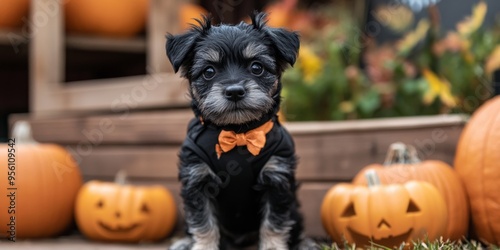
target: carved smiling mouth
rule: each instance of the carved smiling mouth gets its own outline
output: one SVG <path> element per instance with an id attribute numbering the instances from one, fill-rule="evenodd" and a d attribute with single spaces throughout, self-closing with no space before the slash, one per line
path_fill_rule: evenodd
<path id="1" fill-rule="evenodd" d="M 112 228 L 104 223 L 100 221 L 98 222 L 99 226 L 100 226 L 106 230 L 112 232 L 119 232 L 121 233 L 128 232 L 134 229 L 140 225 L 137 223 L 135 223 L 128 227 L 123 227 L 119 226 L 116 228 Z"/>
<path id="2" fill-rule="evenodd" d="M 386 238 L 377 239 L 371 238 L 356 231 L 348 227 L 347 228 L 347 229 L 354 240 L 355 241 L 361 246 L 369 246 L 373 243 L 384 246 L 389 247 L 399 246 L 401 243 L 407 240 L 411 234 L 413 229 L 411 228 L 405 233 L 399 235 L 386 237 Z"/>

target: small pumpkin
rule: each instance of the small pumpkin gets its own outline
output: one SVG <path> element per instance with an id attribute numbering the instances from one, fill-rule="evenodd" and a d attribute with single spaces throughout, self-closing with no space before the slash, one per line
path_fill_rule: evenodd
<path id="1" fill-rule="evenodd" d="M 137 186 L 125 184 L 125 172 L 121 171 L 117 175 L 115 182 L 90 181 L 85 184 L 80 191 L 77 197 L 75 211 L 77 224 L 82 233 L 91 240 L 126 242 L 155 241 L 159 240 L 165 237 L 173 230 L 176 220 L 176 207 L 173 196 L 168 190 L 161 186 Z"/>
<path id="2" fill-rule="evenodd" d="M 149 0 L 70 0 L 65 2 L 64 5 L 66 28 L 70 33 L 80 33 L 113 37 L 130 37 L 135 35 L 144 29 L 149 9 Z"/>
<path id="3" fill-rule="evenodd" d="M 28 21 L 28 16 L 29 6 L 30 0 L 0 0 L 0 27 L 5 28 L 13 28 L 20 27 L 23 23 L 22 17 L 25 17 Z"/>
<path id="4" fill-rule="evenodd" d="M 0 144 L 0 162 L 5 165 L 5 170 L 0 171 L 0 189 L 2 193 L 0 201 L 0 232 L 20 238 L 40 238 L 57 236 L 70 226 L 73 220 L 74 202 L 78 191 L 82 184 L 80 170 L 71 155 L 59 145 L 36 142 L 31 135 L 31 129 L 29 123 L 25 121 L 15 123 L 12 135 L 13 140 L 5 144 Z M 13 222 L 15 226 L 15 233 L 11 233 L 10 226 Z M 15 220 L 11 220 L 11 216 L 15 216 Z M 16 188 L 10 190 L 7 188 Z"/>
<path id="5" fill-rule="evenodd" d="M 457 147 L 455 162 L 455 167 L 464 184 L 470 200 L 471 211 L 471 215 L 477 237 L 483 242 L 493 244 L 500 244 L 500 167 L 500 97 L 496 97 L 483 104 L 480 108 L 475 111 L 462 132 Z"/>
<path id="6" fill-rule="evenodd" d="M 380 179 L 383 184 L 402 183 L 412 180 L 429 182 L 437 188 L 445 199 L 448 209 L 448 223 L 446 231 L 442 236 L 446 239 L 459 240 L 468 233 L 469 213 L 469 206 L 467 197 L 464 186 L 457 173 L 447 164 L 441 161 L 431 160 L 422 161 L 418 158 L 416 149 L 410 145 L 406 145 L 402 143 L 393 143 L 390 147 L 384 164 L 373 164 L 366 167 L 359 172 L 354 178 L 353 183 L 359 185 L 367 185 L 366 181 L 364 177 L 364 173 L 369 170 L 375 170 Z"/>
<path id="7" fill-rule="evenodd" d="M 179 23 L 181 30 L 186 30 L 192 27 L 191 26 L 191 25 L 195 25 L 197 24 L 196 19 L 201 20 L 202 16 L 207 15 L 208 15 L 208 11 L 199 5 L 195 4 L 186 3 L 181 5 L 179 12 Z"/>
<path id="8" fill-rule="evenodd" d="M 381 185 L 375 171 L 371 170 L 365 173 L 368 179 L 369 187 L 349 184 L 339 184 L 331 188 L 324 198 L 321 208 L 321 218 L 325 229 L 334 241 L 341 244 L 344 239 L 359 246 L 369 246 L 373 243 L 391 248 L 398 247 L 404 242 L 408 243 L 419 239 L 423 240 L 427 239 L 434 240 L 441 236 L 446 227 L 447 219 L 446 205 L 441 195 L 434 186 L 425 182 L 412 181 L 402 184 Z"/>

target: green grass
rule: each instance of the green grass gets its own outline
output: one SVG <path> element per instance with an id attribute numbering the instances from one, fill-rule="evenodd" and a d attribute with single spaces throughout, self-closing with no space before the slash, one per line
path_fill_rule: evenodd
<path id="1" fill-rule="evenodd" d="M 440 239 L 435 241 L 423 241 L 413 242 L 409 244 L 410 248 L 408 249 L 421 250 L 454 250 L 458 249 L 465 250 L 500 250 L 500 247 L 496 246 L 485 246 L 480 243 L 476 241 L 470 241 L 466 240 L 459 242 L 452 242 L 454 241 Z M 398 248 L 391 248 L 375 244 L 367 248 L 358 246 L 345 242 L 340 246 L 335 243 L 330 246 L 326 245 L 322 245 L 322 250 L 355 250 L 359 249 L 376 250 L 390 250 L 394 249 L 401 250 L 409 248 L 405 248 L 405 244 L 400 245 Z"/>

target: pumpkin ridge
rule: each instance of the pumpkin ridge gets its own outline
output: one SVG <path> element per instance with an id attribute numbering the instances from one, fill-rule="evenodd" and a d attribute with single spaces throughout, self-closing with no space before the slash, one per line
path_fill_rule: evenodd
<path id="1" fill-rule="evenodd" d="M 485 206 L 484 206 L 486 202 L 486 199 L 490 200 L 492 198 L 485 195 L 485 185 L 484 181 L 482 181 L 481 180 L 482 185 L 481 184 L 483 200 L 482 198 L 483 204 L 482 208 L 483 207 L 485 211 L 486 218 L 490 218 L 489 214 L 491 214 L 490 208 Z M 500 238 L 496 237 L 500 237 L 500 235 L 495 235 L 493 227 L 493 223 L 487 223 L 487 227 L 493 238 L 496 242 L 500 242 Z M 498 112 L 493 118 L 489 120 L 488 129 L 482 131 L 491 131 L 492 128 L 495 123 L 500 117 L 500 112 Z M 486 136 L 485 135 L 486 139 L 484 139 L 482 147 L 483 149 L 488 148 L 489 143 L 492 136 Z M 485 166 L 486 160 L 486 158 L 483 151 L 481 162 L 482 162 L 482 166 Z M 487 168 L 483 167 L 481 172 L 482 176 L 486 175 Z M 483 178 L 480 179 L 483 180 L 485 179 Z"/>
<path id="2" fill-rule="evenodd" d="M 479 183 L 481 183 L 481 210 L 483 211 L 484 217 L 484 218 L 488 218 L 488 210 L 485 203 L 486 203 L 485 198 L 485 191 L 484 182 L 483 182 L 485 174 L 486 168 L 483 167 L 480 172 L 481 173 L 481 177 Z M 493 126 L 496 119 L 500 114 L 498 112 L 494 119 L 488 119 L 488 123 L 487 124 L 486 129 L 482 130 L 483 131 L 490 131 Z M 487 234 L 492 236 L 493 240 L 494 239 L 496 238 L 493 232 L 493 229 L 490 223 L 484 223 L 486 224 L 485 228 L 486 228 L 488 232 Z M 488 136 L 483 136 L 485 137 L 482 141 L 482 143 L 481 148 L 484 149 L 488 143 L 490 137 Z M 485 161 L 485 157 L 483 152 L 481 155 L 481 165 L 484 166 Z"/>

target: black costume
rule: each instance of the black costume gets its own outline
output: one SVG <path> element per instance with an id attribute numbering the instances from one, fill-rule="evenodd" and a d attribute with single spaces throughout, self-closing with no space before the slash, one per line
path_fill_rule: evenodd
<path id="1" fill-rule="evenodd" d="M 259 154 L 255 156 L 248 151 L 246 146 L 237 146 L 228 152 L 222 153 L 218 159 L 216 148 L 218 141 L 218 137 L 223 128 L 207 123 L 204 124 L 200 119 L 194 119 L 189 123 L 187 136 L 182 146 L 182 150 L 188 150 L 194 153 L 208 165 L 212 170 L 216 174 L 221 178 L 222 182 L 215 194 L 218 206 L 217 210 L 219 213 L 217 216 L 223 228 L 237 234 L 251 231 L 258 230 L 261 222 L 261 198 L 262 194 L 257 186 L 257 179 L 264 166 L 272 156 L 278 156 L 286 158 L 290 158 L 294 156 L 294 144 L 290 135 L 281 125 L 275 116 L 271 118 L 274 123 L 273 127 L 266 135 L 266 140 L 265 145 L 261 150 Z M 234 131 L 237 133 L 245 132 L 264 124 L 267 120 L 254 125 L 245 131 Z"/>

